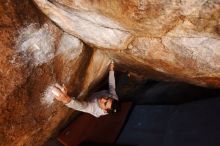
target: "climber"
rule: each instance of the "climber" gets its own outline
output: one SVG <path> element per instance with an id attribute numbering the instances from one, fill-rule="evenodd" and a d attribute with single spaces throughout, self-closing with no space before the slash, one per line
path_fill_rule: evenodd
<path id="1" fill-rule="evenodd" d="M 66 89 L 60 89 L 61 93 L 60 95 L 55 97 L 57 100 L 63 102 L 67 107 L 80 111 L 84 112 L 89 113 L 96 117 L 99 117 L 103 115 L 115 113 L 119 110 L 120 105 L 118 99 L 118 97 L 115 90 L 115 86 L 114 67 L 114 62 L 112 61 L 109 66 L 109 90 L 104 90 L 94 93 L 88 98 L 90 100 L 86 101 L 80 101 L 76 99 L 72 99 L 71 97 L 67 95 L 67 93 Z"/>

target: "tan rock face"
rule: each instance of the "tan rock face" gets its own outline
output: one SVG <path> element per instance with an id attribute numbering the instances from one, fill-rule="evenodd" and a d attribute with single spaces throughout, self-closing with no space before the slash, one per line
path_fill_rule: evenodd
<path id="1" fill-rule="evenodd" d="M 216 82 L 212 85 L 210 81 L 200 80 L 203 79 L 213 77 L 217 80 L 219 80 L 219 48 L 219 28 L 220 8 L 219 1 L 202 1 L 196 0 L 188 2 L 168 1 L 157 1 L 148 0 L 138 1 L 132 0 L 126 1 L 89 1 L 87 0 L 71 1 L 64 0 L 60 1 L 53 1 L 53 3 L 38 0 L 34 0 L 41 10 L 45 12 L 53 21 L 59 25 L 66 31 L 74 35 L 80 35 L 84 32 L 88 32 L 86 29 L 95 29 L 96 32 L 99 39 L 105 39 L 102 44 L 96 39 L 95 41 L 88 33 L 82 37 L 82 40 L 86 42 L 91 42 L 90 44 L 99 48 L 123 49 L 126 53 L 131 55 L 144 64 L 149 66 L 154 70 L 161 72 L 169 76 L 179 80 L 188 81 L 188 82 L 205 86 L 219 86 Z M 81 23 L 72 19 L 67 19 L 75 24 L 65 23 L 66 15 L 59 15 L 58 19 L 53 8 L 61 9 L 72 16 L 76 16 L 81 19 L 86 20 L 92 24 L 90 25 L 86 25 L 86 28 L 81 30 L 75 34 L 71 33 L 72 31 L 65 29 L 68 24 L 68 28 L 74 28 L 74 26 Z M 116 28 L 123 32 L 124 31 L 129 32 L 129 34 L 133 34 L 133 40 L 127 38 L 125 34 L 119 37 L 105 33 L 110 38 L 108 42 L 104 37 L 99 34 L 104 32 L 101 27 L 91 27 L 101 25 L 113 30 Z M 120 45 L 109 46 L 108 43 L 115 42 L 115 39 L 120 40 Z M 95 38 L 97 37 L 92 33 Z"/>
<path id="2" fill-rule="evenodd" d="M 211 0 L 194 0 L 188 1 L 166 0 L 159 1 L 151 0 L 110 0 L 112 1 L 104 0 L 100 1 L 88 0 L 79 0 L 75 1 L 63 0 L 53 0 L 56 2 L 67 6 L 80 11 L 91 12 L 101 14 L 116 21 L 114 23 L 119 23 L 125 28 L 129 30 L 132 34 L 144 36 L 156 37 L 164 35 L 175 27 L 179 24 L 188 19 L 193 25 L 193 29 L 197 31 L 208 32 L 219 34 L 219 1 Z"/>
<path id="3" fill-rule="evenodd" d="M 46 95 L 45 91 L 51 84 L 56 83 L 65 84 L 68 89 L 68 94 L 83 99 L 93 90 L 97 89 L 98 85 L 107 74 L 107 68 L 110 60 L 116 61 L 116 70 L 124 72 L 130 72 L 138 75 L 139 80 L 149 78 L 160 80 L 174 81 L 176 80 L 198 85 L 210 87 L 220 87 L 220 0 L 194 0 L 188 1 L 166 0 L 159 1 L 151 0 L 56 0 L 49 1 L 45 0 L 38 0 L 28 1 L 22 0 L 18 2 L 8 0 L 4 2 L 0 2 L 0 48 L 0 114 L 0 145 L 41 145 L 50 137 L 52 133 L 58 131 L 72 113 L 73 110 L 68 109 L 59 102 L 54 101 L 50 104 L 43 102 Z"/>
<path id="4" fill-rule="evenodd" d="M 126 47 L 128 43 L 130 39 L 131 41 L 131 34 L 127 32 L 127 31 L 123 29 L 121 30 L 122 27 L 118 24 L 114 22 L 110 19 L 104 16 L 97 13 L 82 11 L 77 11 L 73 9 L 69 9 L 68 7 L 60 5 L 56 5 L 48 1 L 46 1 L 36 0 L 35 2 L 42 11 L 48 16 L 65 31 L 69 33 L 78 37 L 88 43 L 94 46 L 97 46 L 103 48 L 116 48 L 121 49 L 126 48 Z"/>

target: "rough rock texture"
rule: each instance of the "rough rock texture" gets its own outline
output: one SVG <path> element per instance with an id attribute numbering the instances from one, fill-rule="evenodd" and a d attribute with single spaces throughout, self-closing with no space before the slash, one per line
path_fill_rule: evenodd
<path id="1" fill-rule="evenodd" d="M 41 102 L 44 97 L 44 92 L 48 86 L 56 82 L 67 85 L 69 95 L 82 99 L 86 98 L 90 91 L 95 89 L 107 73 L 107 67 L 111 59 L 116 62 L 116 69 L 123 72 L 130 72 L 138 75 L 138 80 L 150 78 L 158 80 L 176 81 L 176 80 L 207 87 L 220 87 L 220 0 L 193 0 L 189 1 L 167 0 L 158 1 L 152 0 L 52 0 L 32 0 L 24 1 L 7 0 L 0 2 L 0 98 L 0 145 L 41 145 L 55 132 L 64 124 L 73 111 L 67 108 L 60 103 L 55 101 L 50 105 Z"/>
<path id="2" fill-rule="evenodd" d="M 65 31 L 69 33 L 78 37 L 86 42 L 95 46 L 106 48 L 117 48 L 121 49 L 126 48 L 126 45 L 131 37 L 131 34 L 125 31 L 121 26 L 116 23 L 115 23 L 110 19 L 102 15 L 96 13 L 90 12 L 85 12 L 75 11 L 74 9 L 70 9 L 64 6 L 60 5 L 56 5 L 48 1 L 35 0 L 36 3 L 43 12 L 47 15 L 57 24 Z"/>
<path id="3" fill-rule="evenodd" d="M 54 0 L 52 1 L 34 0 L 38 6 L 49 18 L 60 26 L 66 32 L 76 36 L 93 46 L 100 48 L 108 48 L 120 50 L 117 54 L 122 56 L 125 51 L 126 56 L 131 56 L 132 60 L 136 60 L 156 71 L 160 72 L 176 79 L 204 86 L 212 86 L 219 87 L 219 74 L 220 54 L 219 50 L 220 40 L 219 33 L 220 21 L 220 0 L 198 0 L 181 2 L 168 0 L 161 1 L 147 0 L 138 1 L 134 0 L 124 1 L 123 0 L 103 1 L 82 0 L 72 1 L 64 0 L 58 1 Z M 115 30 L 122 32 L 119 36 Z M 103 27 L 108 29 L 109 32 L 103 30 Z M 117 44 L 115 39 L 119 41 Z M 120 64 L 120 60 L 116 61 Z M 82 27 L 75 27 L 78 25 Z M 108 40 L 105 36 L 109 38 Z"/>

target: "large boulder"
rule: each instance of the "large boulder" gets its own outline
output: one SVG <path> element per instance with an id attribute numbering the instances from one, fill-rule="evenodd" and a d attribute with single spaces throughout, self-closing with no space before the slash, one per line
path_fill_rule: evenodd
<path id="1" fill-rule="evenodd" d="M 206 1 L 194 0 L 189 2 L 165 1 L 160 1 L 156 2 L 152 0 L 146 0 L 140 1 L 132 0 L 126 1 L 120 0 L 106 1 L 91 1 L 85 0 L 73 1 L 63 0 L 59 1 L 55 0 L 51 2 L 43 0 L 34 0 L 38 7 L 53 21 L 65 31 L 70 34 L 77 36 L 85 42 L 94 47 L 102 49 L 104 48 L 113 49 L 120 55 L 127 59 L 129 55 L 131 60 L 137 60 L 142 64 L 154 70 L 177 80 L 183 81 L 203 86 L 215 87 L 219 87 L 219 75 L 220 71 L 219 67 L 220 61 L 219 38 L 220 20 L 220 1 Z M 132 67 L 132 61 L 127 65 Z M 120 59 L 116 63 L 121 64 Z M 111 35 L 113 31 L 115 35 Z M 123 60 L 123 57 L 119 57 Z"/>
<path id="2" fill-rule="evenodd" d="M 88 97 L 87 95 L 98 88 L 101 82 L 107 74 L 107 67 L 111 60 L 116 61 L 116 69 L 122 72 L 129 72 L 138 76 L 138 80 L 149 79 L 172 81 L 181 81 L 202 86 L 220 88 L 220 82 L 220 0 L 199 0 L 185 1 L 165 0 L 161 1 L 149 0 L 104 0 L 100 1 L 88 0 L 56 0 L 46 1 L 48 0 L 18 1 L 7 0 L 0 3 L 0 34 L 1 38 L 0 45 L 0 114 L 0 145 L 6 145 L 10 146 L 19 145 L 42 145 L 53 133 L 58 131 L 62 127 L 73 112 L 62 104 L 56 101 L 48 102 L 46 90 L 51 84 L 58 83 L 67 85 L 69 95 L 77 97 L 82 100 Z"/>

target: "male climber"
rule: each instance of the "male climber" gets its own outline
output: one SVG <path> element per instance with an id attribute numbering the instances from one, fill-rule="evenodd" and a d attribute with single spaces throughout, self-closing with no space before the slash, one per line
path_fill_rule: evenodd
<path id="1" fill-rule="evenodd" d="M 103 115 L 114 113 L 118 111 L 119 107 L 118 97 L 115 90 L 115 86 L 114 67 L 114 62 L 112 61 L 109 66 L 109 90 L 104 90 L 97 92 L 93 93 L 88 99 L 90 100 L 86 101 L 80 101 L 76 99 L 73 99 L 67 95 L 67 93 L 65 90 L 61 90 L 61 94 L 58 96 L 56 96 L 56 99 L 59 101 L 63 102 L 67 107 L 80 111 L 84 112 L 89 113 L 96 117 L 99 117 Z"/>

